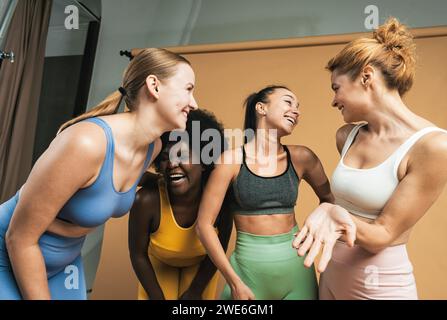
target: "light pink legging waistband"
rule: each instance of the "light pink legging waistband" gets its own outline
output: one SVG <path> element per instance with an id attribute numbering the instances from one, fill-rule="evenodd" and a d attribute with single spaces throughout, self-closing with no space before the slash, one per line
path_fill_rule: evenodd
<path id="1" fill-rule="evenodd" d="M 401 245 L 389 247 L 376 254 L 371 253 L 367 251 L 359 246 L 349 247 L 344 242 L 337 242 L 334 248 L 332 259 L 327 268 L 320 278 L 320 299 L 401 299 L 405 300 L 410 299 L 417 299 L 417 293 L 412 264 L 409 260 L 405 244 Z"/>

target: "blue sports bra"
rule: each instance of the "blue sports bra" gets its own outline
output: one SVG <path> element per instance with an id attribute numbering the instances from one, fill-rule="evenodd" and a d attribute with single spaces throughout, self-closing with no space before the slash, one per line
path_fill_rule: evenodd
<path id="1" fill-rule="evenodd" d="M 96 227 L 106 222 L 109 218 L 122 216 L 129 211 L 134 201 L 137 185 L 141 177 L 146 170 L 152 155 L 154 143 L 149 145 L 145 162 L 141 173 L 138 179 L 132 187 L 128 191 L 122 192 L 116 191 L 113 181 L 114 142 L 111 128 L 105 121 L 99 118 L 90 118 L 83 121 L 93 122 L 103 128 L 106 136 L 107 141 L 106 154 L 101 169 L 97 178 L 93 184 L 85 188 L 79 189 L 66 203 L 56 217 L 83 227 Z"/>

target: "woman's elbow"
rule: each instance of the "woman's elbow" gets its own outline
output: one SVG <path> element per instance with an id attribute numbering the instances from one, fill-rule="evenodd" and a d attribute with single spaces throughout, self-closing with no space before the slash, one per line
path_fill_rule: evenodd
<path id="1" fill-rule="evenodd" d="M 377 220 L 372 223 L 375 227 L 375 232 L 369 236 L 369 241 L 366 242 L 364 248 L 371 253 L 376 254 L 391 246 L 398 236 L 398 232 L 382 222 Z"/>
<path id="2" fill-rule="evenodd" d="M 23 237 L 19 237 L 17 232 L 14 231 L 10 229 L 8 229 L 5 235 L 5 245 L 8 252 L 11 253 L 15 251 L 22 245 L 23 245 L 24 241 Z"/>
<path id="3" fill-rule="evenodd" d="M 377 239 L 371 242 L 367 243 L 361 246 L 365 249 L 365 250 L 372 254 L 377 254 L 389 247 L 392 243 L 392 242 L 391 238 L 385 237 L 381 238 L 383 239 Z"/>
<path id="4" fill-rule="evenodd" d="M 195 229 L 197 235 L 201 241 L 203 240 L 204 236 L 207 232 L 208 229 L 210 225 L 206 222 L 203 221 L 199 219 L 196 224 Z"/>
<path id="5" fill-rule="evenodd" d="M 131 247 L 129 247 L 129 256 L 133 269 L 137 272 L 140 270 L 146 270 L 148 265 L 152 263 L 149 257 L 151 253 L 151 250 L 148 244 L 147 246 Z"/>
<path id="6" fill-rule="evenodd" d="M 386 248 L 386 247 L 378 245 L 365 245 L 367 246 L 362 246 L 363 248 L 364 249 L 370 253 L 375 255 L 382 251 L 382 250 Z"/>
<path id="7" fill-rule="evenodd" d="M 202 240 L 202 233 L 203 227 L 201 222 L 199 221 L 198 221 L 195 227 L 195 231 L 200 240 Z"/>

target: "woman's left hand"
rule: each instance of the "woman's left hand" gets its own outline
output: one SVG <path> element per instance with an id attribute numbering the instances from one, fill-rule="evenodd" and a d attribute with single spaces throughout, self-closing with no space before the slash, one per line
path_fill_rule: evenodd
<path id="1" fill-rule="evenodd" d="M 297 235 L 292 245 L 296 248 L 299 256 L 303 256 L 308 252 L 304 262 L 305 267 L 310 267 L 313 263 L 323 245 L 323 252 L 318 267 L 318 272 L 324 272 L 332 256 L 332 251 L 337 239 L 343 236 L 349 246 L 353 247 L 356 236 L 356 226 L 349 212 L 340 206 L 327 203 L 323 203 L 318 207 L 308 216 L 302 229 Z"/>

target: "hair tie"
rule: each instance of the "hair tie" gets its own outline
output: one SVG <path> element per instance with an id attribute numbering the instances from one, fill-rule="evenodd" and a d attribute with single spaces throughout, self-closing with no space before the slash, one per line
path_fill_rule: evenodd
<path id="1" fill-rule="evenodd" d="M 127 92 L 123 87 L 119 87 L 118 90 L 120 92 L 122 96 L 126 96 L 127 94 Z"/>

